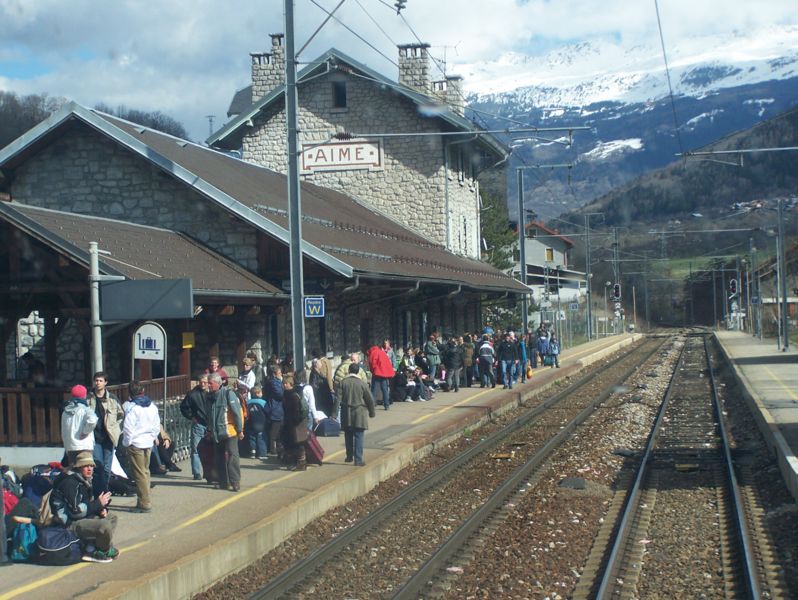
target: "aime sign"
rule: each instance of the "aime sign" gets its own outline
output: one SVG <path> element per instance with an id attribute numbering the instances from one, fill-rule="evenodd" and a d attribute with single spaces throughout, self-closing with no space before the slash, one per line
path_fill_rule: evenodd
<path id="1" fill-rule="evenodd" d="M 358 170 L 367 169 L 371 171 L 383 169 L 383 153 L 381 140 L 362 140 L 320 144 L 306 143 L 302 144 L 300 167 L 300 173 L 309 174 L 318 171 Z"/>

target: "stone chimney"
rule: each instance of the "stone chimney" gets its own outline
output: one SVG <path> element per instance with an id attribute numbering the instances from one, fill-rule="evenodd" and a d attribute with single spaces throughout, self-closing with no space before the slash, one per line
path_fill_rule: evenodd
<path id="1" fill-rule="evenodd" d="M 429 53 L 428 51 L 430 44 L 406 44 L 398 46 L 399 54 L 399 83 L 415 89 L 425 94 L 432 94 Z"/>
<path id="2" fill-rule="evenodd" d="M 447 76 L 445 82 L 446 82 L 445 95 L 445 101 L 455 113 L 464 116 L 465 104 L 463 89 L 463 77 L 456 75 L 451 76 Z"/>
<path id="3" fill-rule="evenodd" d="M 256 102 L 277 87 L 283 85 L 285 77 L 285 53 L 283 44 L 284 34 L 271 34 L 271 52 L 251 53 L 252 91 L 252 103 Z"/>

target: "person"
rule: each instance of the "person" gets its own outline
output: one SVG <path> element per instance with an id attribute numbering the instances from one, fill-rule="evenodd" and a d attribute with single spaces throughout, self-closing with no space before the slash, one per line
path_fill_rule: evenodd
<path id="1" fill-rule="evenodd" d="M 375 345 L 368 350 L 368 363 L 372 374 L 371 385 L 371 395 L 374 396 L 377 388 L 381 390 L 383 406 L 385 410 L 388 410 L 391 402 L 389 390 L 389 382 L 395 374 L 390 359 L 384 350 Z"/>
<path id="2" fill-rule="evenodd" d="M 512 389 L 513 379 L 513 369 L 518 360 L 518 351 L 516 345 L 513 343 L 510 332 L 505 332 L 502 341 L 496 350 L 496 356 L 500 365 L 504 389 Z"/>
<path id="3" fill-rule="evenodd" d="M 549 353 L 553 358 L 553 362 L 552 367 L 560 368 L 559 361 L 560 347 L 558 339 L 554 330 L 550 331 L 549 344 Z"/>
<path id="4" fill-rule="evenodd" d="M 396 353 L 392 347 L 389 339 L 384 339 L 382 344 L 382 348 L 388 357 L 391 363 L 392 368 L 395 370 L 398 365 L 398 361 Z"/>
<path id="5" fill-rule="evenodd" d="M 88 562 L 109 563 L 119 555 L 119 551 L 113 546 L 112 541 L 117 522 L 116 515 L 110 514 L 111 493 L 107 491 L 95 496 L 92 489 L 92 481 L 95 465 L 91 451 L 85 450 L 76 455 L 73 465 L 56 477 L 50 497 L 50 507 L 55 521 L 68 528 L 80 539 L 84 550 L 83 560 Z"/>
<path id="6" fill-rule="evenodd" d="M 462 349 L 463 347 L 463 361 L 465 376 L 465 386 L 471 388 L 473 381 L 473 373 L 475 349 L 475 345 L 470 334 L 463 335 Z"/>
<path id="7" fill-rule="evenodd" d="M 235 392 L 223 387 L 221 377 L 217 372 L 209 375 L 209 392 L 208 396 L 210 413 L 209 428 L 209 435 L 214 443 L 214 457 L 220 481 L 215 485 L 220 489 L 227 489 L 237 493 L 240 489 L 240 461 L 238 443 L 244 436 L 244 423 L 239 399 Z"/>
<path id="8" fill-rule="evenodd" d="M 285 454 L 284 458 L 287 463 L 292 463 L 291 470 L 302 471 L 306 470 L 306 456 L 304 443 L 308 437 L 307 419 L 308 415 L 308 408 L 302 395 L 301 388 L 295 387 L 294 375 L 289 374 L 283 378 L 284 393 L 283 400 L 284 418 L 282 424 L 281 437 Z M 300 380 L 305 377 L 304 373 L 299 373 Z"/>
<path id="9" fill-rule="evenodd" d="M 203 476 L 201 461 L 197 450 L 198 445 L 205 435 L 207 430 L 209 413 L 206 395 L 208 391 L 208 374 L 201 374 L 197 376 L 198 383 L 185 397 L 181 403 L 180 408 L 181 413 L 184 417 L 192 422 L 191 431 L 191 464 L 192 474 L 195 481 L 201 480 Z"/>
<path id="10" fill-rule="evenodd" d="M 458 343 L 456 337 L 451 337 L 447 346 L 444 350 L 443 355 L 443 362 L 446 372 L 446 377 L 447 391 L 459 392 L 460 382 L 460 376 L 464 363 L 464 353 L 462 348 Z"/>
<path id="11" fill-rule="evenodd" d="M 158 443 L 158 436 L 160 432 L 160 419 L 158 408 L 144 392 L 144 387 L 139 381 L 133 380 L 128 384 L 130 400 L 125 403 L 125 412 L 123 424 L 122 444 L 127 450 L 128 460 L 137 489 L 137 504 L 133 512 L 150 512 L 152 508 L 150 497 L 150 459 L 152 446 Z"/>
<path id="12" fill-rule="evenodd" d="M 314 394 L 317 405 L 321 410 L 328 414 L 332 414 L 333 399 L 334 393 L 334 368 L 330 360 L 325 356 L 323 356 L 320 349 L 317 348 L 312 351 L 312 357 L 316 360 L 308 382 L 314 387 Z"/>
<path id="13" fill-rule="evenodd" d="M 393 378 L 391 388 L 391 402 L 413 401 L 410 395 L 407 368 L 404 364 L 400 364 Z"/>
<path id="14" fill-rule="evenodd" d="M 255 374 L 255 381 L 253 387 L 256 385 L 258 386 L 262 386 L 264 376 L 264 371 L 263 366 L 259 357 L 259 353 L 253 350 L 249 350 L 245 356 L 250 359 L 252 364 L 252 370 Z"/>
<path id="15" fill-rule="evenodd" d="M 407 401 L 420 401 L 425 402 L 430 400 L 432 396 L 432 390 L 427 379 L 427 375 L 423 374 L 421 367 L 417 366 L 413 370 L 408 372 L 408 394 Z"/>
<path id="16" fill-rule="evenodd" d="M 161 424 L 158 437 L 151 450 L 151 457 L 149 466 L 151 474 L 164 475 L 169 472 L 181 472 L 182 470 L 174 461 L 175 448 L 171 437 Z"/>
<path id="17" fill-rule="evenodd" d="M 345 462 L 354 462 L 355 466 L 365 466 L 363 451 L 365 432 L 368 427 L 368 418 L 376 417 L 374 400 L 368 386 L 357 376 L 358 365 L 352 364 L 349 368 L 349 373 L 340 384 L 340 398 L 336 398 L 336 411 L 340 402 L 341 426 L 344 431 L 346 453 Z M 378 352 L 382 352 L 378 347 Z"/>
<path id="18" fill-rule="evenodd" d="M 544 356 L 548 354 L 550 339 L 545 323 L 541 323 L 536 332 L 536 347 L 537 357 L 543 365 Z M 533 364 L 533 368 L 536 368 L 536 364 Z"/>
<path id="19" fill-rule="evenodd" d="M 317 409 L 315 399 L 314 390 L 308 383 L 308 378 L 307 371 L 303 369 L 294 374 L 294 384 L 296 388 L 301 388 L 303 400 L 308 407 L 307 420 L 308 429 L 312 430 L 320 421 L 329 417 L 322 411 Z"/>
<path id="20" fill-rule="evenodd" d="M 433 332 L 430 336 L 423 349 L 429 366 L 429 374 L 430 380 L 434 382 L 438 367 L 441 363 L 440 350 L 436 340 L 436 336 Z"/>
<path id="21" fill-rule="evenodd" d="M 255 458 L 266 459 L 268 450 L 265 435 L 267 429 L 271 423 L 270 417 L 261 386 L 255 385 L 252 389 L 252 395 L 248 402 L 247 406 L 249 417 L 245 423 L 245 431 L 250 451 L 250 457 Z"/>
<path id="22" fill-rule="evenodd" d="M 96 412 L 88 407 L 86 386 L 78 384 L 71 388 L 71 397 L 66 403 L 61 418 L 61 434 L 65 449 L 67 465 L 71 465 L 79 452 L 84 451 L 94 452 L 95 441 L 94 432 L 98 420 Z"/>
<path id="23" fill-rule="evenodd" d="M 254 363 L 252 359 L 245 357 L 242 361 L 242 369 L 238 376 L 238 387 L 246 391 L 246 396 L 245 401 L 248 400 L 251 390 L 254 386 L 256 381 L 256 375 L 253 367 Z"/>
<path id="24" fill-rule="evenodd" d="M 19 367 L 18 378 L 32 383 L 36 386 L 42 386 L 45 384 L 46 372 L 44 363 L 39 359 L 29 350 L 21 356 L 19 362 Z"/>
<path id="25" fill-rule="evenodd" d="M 222 384 L 226 386 L 228 381 L 228 375 L 224 369 L 220 366 L 220 362 L 218 356 L 211 356 L 209 360 L 209 365 L 205 372 L 207 374 L 218 373 L 222 380 Z"/>
<path id="26" fill-rule="evenodd" d="M 94 454 L 95 470 L 93 480 L 94 495 L 98 497 L 101 492 L 109 491 L 108 485 L 110 478 L 115 450 L 121 437 L 121 425 L 124 414 L 121 404 L 116 396 L 107 389 L 108 376 L 104 371 L 99 371 L 94 374 L 94 387 L 87 397 L 88 407 L 97 414 L 97 423 L 94 430 Z"/>
<path id="27" fill-rule="evenodd" d="M 496 384 L 496 379 L 493 370 L 493 365 L 495 358 L 495 350 L 491 342 L 489 333 L 483 334 L 482 341 L 479 347 L 478 354 L 478 361 L 482 388 L 487 387 L 495 388 Z"/>
<path id="28" fill-rule="evenodd" d="M 350 364 L 356 364 L 360 367 L 360 352 L 353 352 L 342 357 L 341 363 L 336 370 L 334 376 L 334 390 L 337 395 L 340 383 L 348 374 L 348 368 Z M 368 384 L 368 378 L 365 370 L 361 367 L 358 372 L 359 377 L 366 383 Z"/>
<path id="29" fill-rule="evenodd" d="M 275 456 L 278 454 L 278 439 L 284 414 L 282 402 L 284 393 L 283 378 L 283 372 L 280 364 L 276 364 L 270 367 L 270 373 L 265 383 L 264 395 L 270 419 L 268 426 L 268 455 Z"/>

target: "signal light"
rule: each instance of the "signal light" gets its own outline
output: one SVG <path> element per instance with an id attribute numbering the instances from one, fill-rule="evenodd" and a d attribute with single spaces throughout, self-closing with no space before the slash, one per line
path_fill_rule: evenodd
<path id="1" fill-rule="evenodd" d="M 619 283 L 615 283 L 613 287 L 613 297 L 618 301 L 621 297 L 621 287 Z"/>
<path id="2" fill-rule="evenodd" d="M 729 283 L 729 289 L 731 294 L 733 295 L 737 293 L 737 280 L 735 279 L 731 279 Z"/>

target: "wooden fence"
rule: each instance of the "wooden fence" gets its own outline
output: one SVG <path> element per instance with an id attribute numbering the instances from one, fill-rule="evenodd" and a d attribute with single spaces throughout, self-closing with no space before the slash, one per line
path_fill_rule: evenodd
<path id="1" fill-rule="evenodd" d="M 0 445 L 61 446 L 60 419 L 61 407 L 64 401 L 69 398 L 71 392 L 62 388 L 52 388 L 0 387 Z M 180 375 L 167 378 L 167 398 L 164 402 L 163 379 L 143 381 L 145 392 L 150 398 L 157 402 L 167 429 L 183 429 L 184 424 L 179 417 L 179 403 L 191 387 L 188 375 Z M 127 383 L 108 387 L 123 402 L 128 399 Z M 173 438 L 177 433 L 182 447 L 185 443 L 183 432 L 172 431 Z"/>

